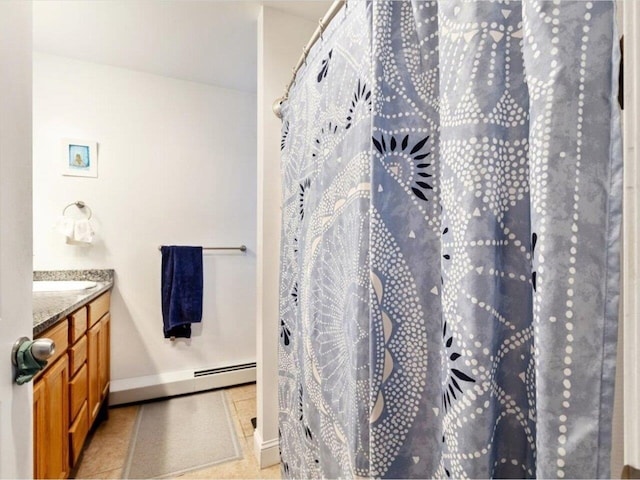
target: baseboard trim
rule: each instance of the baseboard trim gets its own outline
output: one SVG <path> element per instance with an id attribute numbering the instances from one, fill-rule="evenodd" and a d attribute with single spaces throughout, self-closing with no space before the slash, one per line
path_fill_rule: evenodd
<path id="1" fill-rule="evenodd" d="M 111 389 L 108 404 L 112 406 L 192 393 L 242 384 L 256 381 L 256 367 L 239 370 L 229 371 L 203 376 L 194 377 L 194 370 L 171 372 L 155 375 L 116 380 L 111 380 Z"/>
<path id="2" fill-rule="evenodd" d="M 266 441 L 262 441 L 262 434 L 257 428 L 254 432 L 254 453 L 258 462 L 260 469 L 263 469 L 280 463 L 279 442 L 277 438 Z"/>

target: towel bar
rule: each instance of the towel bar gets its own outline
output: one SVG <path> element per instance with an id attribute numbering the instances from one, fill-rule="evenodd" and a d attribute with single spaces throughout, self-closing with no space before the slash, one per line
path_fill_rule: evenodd
<path id="1" fill-rule="evenodd" d="M 238 247 L 202 247 L 203 250 L 238 250 L 243 252 L 247 252 L 247 247 L 244 245 L 242 245 Z M 161 250 L 162 246 L 158 246 L 158 250 Z"/>
<path id="2" fill-rule="evenodd" d="M 77 208 L 81 210 L 85 208 L 88 210 L 88 215 L 87 220 L 91 219 L 92 215 L 92 212 L 88 205 L 87 205 L 82 201 L 77 201 L 69 204 L 64 207 L 62 214 L 64 216 L 68 208 L 72 206 L 76 206 Z"/>

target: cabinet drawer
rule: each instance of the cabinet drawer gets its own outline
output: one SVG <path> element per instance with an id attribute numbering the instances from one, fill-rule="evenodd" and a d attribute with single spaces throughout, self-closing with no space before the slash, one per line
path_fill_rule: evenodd
<path id="1" fill-rule="evenodd" d="M 69 383 L 70 395 L 70 419 L 72 420 L 76 418 L 82 407 L 87 401 L 88 389 L 88 372 L 87 365 L 84 363 L 79 372 L 73 377 Z"/>
<path id="2" fill-rule="evenodd" d="M 69 430 L 69 438 L 71 446 L 71 454 L 72 464 L 74 467 L 82 450 L 89 428 L 89 414 L 86 400 L 85 402 L 81 407 L 80 412 L 75 420 Z"/>
<path id="3" fill-rule="evenodd" d="M 51 366 L 63 355 L 66 355 L 68 344 L 68 321 L 65 319 L 36 337 L 37 338 L 50 338 L 55 344 L 55 351 L 51 358 L 48 359 L 47 366 L 44 370 L 39 372 L 35 379 L 39 378 Z"/>
<path id="4" fill-rule="evenodd" d="M 87 307 L 83 307 L 70 316 L 70 343 L 72 344 L 79 340 L 83 336 L 87 329 Z"/>
<path id="5" fill-rule="evenodd" d="M 89 328 L 94 325 L 97 321 L 109 311 L 110 299 L 110 292 L 107 292 L 94 300 L 88 305 L 89 321 Z"/>
<path id="6" fill-rule="evenodd" d="M 86 360 L 87 356 L 87 340 L 84 334 L 79 341 L 69 349 L 70 370 L 72 377 L 80 369 Z"/>

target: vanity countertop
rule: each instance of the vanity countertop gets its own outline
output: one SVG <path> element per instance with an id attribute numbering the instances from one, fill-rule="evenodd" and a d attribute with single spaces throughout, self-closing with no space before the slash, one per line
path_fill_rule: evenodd
<path id="1" fill-rule="evenodd" d="M 89 280 L 98 283 L 95 287 L 81 291 L 53 292 L 33 292 L 33 333 L 34 337 L 41 333 L 113 287 L 114 270 L 61 270 L 59 271 L 35 271 L 33 281 L 48 280 L 62 281 L 67 280 Z"/>

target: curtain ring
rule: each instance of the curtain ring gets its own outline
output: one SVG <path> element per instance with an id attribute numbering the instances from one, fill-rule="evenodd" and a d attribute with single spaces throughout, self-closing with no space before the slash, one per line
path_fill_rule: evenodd
<path id="1" fill-rule="evenodd" d="M 293 78 L 291 84 L 291 85 L 295 86 L 296 82 L 297 71 L 295 67 L 293 67 L 292 70 L 292 74 Z"/>
<path id="2" fill-rule="evenodd" d="M 306 67 L 307 64 L 307 57 L 309 52 L 306 47 L 306 45 L 302 47 L 303 55 L 303 62 Z"/>
<path id="3" fill-rule="evenodd" d="M 323 22 L 323 18 L 320 18 L 319 21 L 320 35 L 321 40 L 323 41 L 323 39 L 324 27 L 325 27 Z"/>

